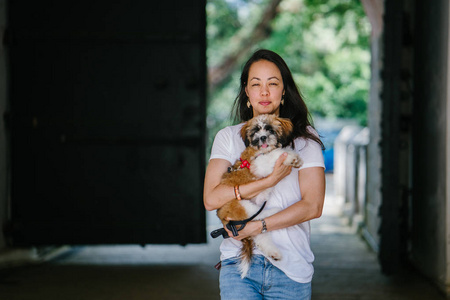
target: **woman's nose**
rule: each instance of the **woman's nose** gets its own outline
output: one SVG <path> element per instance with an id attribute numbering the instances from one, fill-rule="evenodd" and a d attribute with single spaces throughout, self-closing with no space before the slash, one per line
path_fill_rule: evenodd
<path id="1" fill-rule="evenodd" d="M 268 95 L 269 93 L 268 88 L 266 86 L 262 86 L 261 90 L 261 94 L 264 95 Z"/>

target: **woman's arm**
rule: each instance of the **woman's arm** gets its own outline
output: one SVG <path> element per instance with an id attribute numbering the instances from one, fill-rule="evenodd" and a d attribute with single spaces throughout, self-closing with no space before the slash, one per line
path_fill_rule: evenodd
<path id="1" fill-rule="evenodd" d="M 265 218 L 266 226 L 268 231 L 284 228 L 299 224 L 321 216 L 324 203 L 325 191 L 325 175 L 323 167 L 311 167 L 299 171 L 299 183 L 302 196 L 302 200 L 297 202 L 276 214 L 269 217 Z M 235 237 L 235 239 L 240 240 L 246 237 L 256 235 L 261 233 L 262 227 L 261 221 L 253 221 L 248 223 L 246 227 L 241 231 L 239 231 L 239 236 Z"/>
<path id="2" fill-rule="evenodd" d="M 234 187 L 221 184 L 221 178 L 231 164 L 227 160 L 221 159 L 211 159 L 205 173 L 204 190 L 204 205 L 206 209 L 210 211 L 220 208 L 226 203 L 234 199 L 235 200 Z M 291 171 L 291 167 L 283 165 L 283 161 L 286 159 L 286 155 L 282 155 L 277 161 L 275 165 L 274 170 L 271 175 L 262 179 L 244 185 L 240 185 L 239 188 L 242 199 L 251 199 L 267 188 L 275 186 L 279 181 L 288 175 Z"/>

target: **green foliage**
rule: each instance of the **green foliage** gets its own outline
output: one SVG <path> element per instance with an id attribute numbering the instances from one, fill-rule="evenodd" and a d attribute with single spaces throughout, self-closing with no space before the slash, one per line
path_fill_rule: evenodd
<path id="1" fill-rule="evenodd" d="M 222 57 L 227 43 L 231 38 L 243 24 L 241 22 L 239 18 L 237 9 L 228 2 L 224 0 L 209 0 L 206 5 L 207 21 L 207 31 L 206 29 L 208 45 L 207 53 L 208 59 L 208 65 L 216 65 Z"/>
<path id="2" fill-rule="evenodd" d="M 328 118 L 354 118 L 362 125 L 367 125 L 367 108 L 370 74 L 370 52 L 369 48 L 370 26 L 359 0 L 284 0 L 280 5 L 280 10 L 272 25 L 270 37 L 254 47 L 271 49 L 281 55 L 289 66 L 312 114 Z M 207 10 L 208 16 L 208 66 L 216 65 L 224 55 L 224 49 L 232 36 L 241 28 L 254 23 L 259 16 L 255 6 L 262 7 L 268 0 L 241 1 L 237 0 L 208 0 Z M 228 122 L 229 112 L 238 90 L 241 63 L 236 66 L 236 72 L 218 89 L 209 96 L 210 104 L 208 108 L 208 125 L 213 135 Z"/>

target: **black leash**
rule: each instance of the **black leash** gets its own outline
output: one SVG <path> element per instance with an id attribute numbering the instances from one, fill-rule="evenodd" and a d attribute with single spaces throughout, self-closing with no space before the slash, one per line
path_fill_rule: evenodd
<path id="1" fill-rule="evenodd" d="M 266 200 L 259 210 L 254 215 L 247 219 L 243 220 L 231 220 L 226 226 L 233 234 L 233 236 L 238 236 L 238 231 L 243 230 L 248 222 L 252 221 L 257 215 L 259 215 L 264 208 L 266 204 Z M 224 239 L 229 238 L 229 236 L 227 232 L 224 228 L 213 230 L 210 234 L 212 238 L 216 238 L 221 235 Z M 235 226 L 239 226 L 240 225 L 239 229 Z"/>

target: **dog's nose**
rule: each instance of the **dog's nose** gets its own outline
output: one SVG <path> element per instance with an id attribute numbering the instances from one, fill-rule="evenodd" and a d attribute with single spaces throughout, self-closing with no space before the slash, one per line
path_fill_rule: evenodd
<path id="1" fill-rule="evenodd" d="M 261 136 L 260 139 L 263 143 L 264 142 L 267 140 L 267 137 L 265 136 Z"/>

